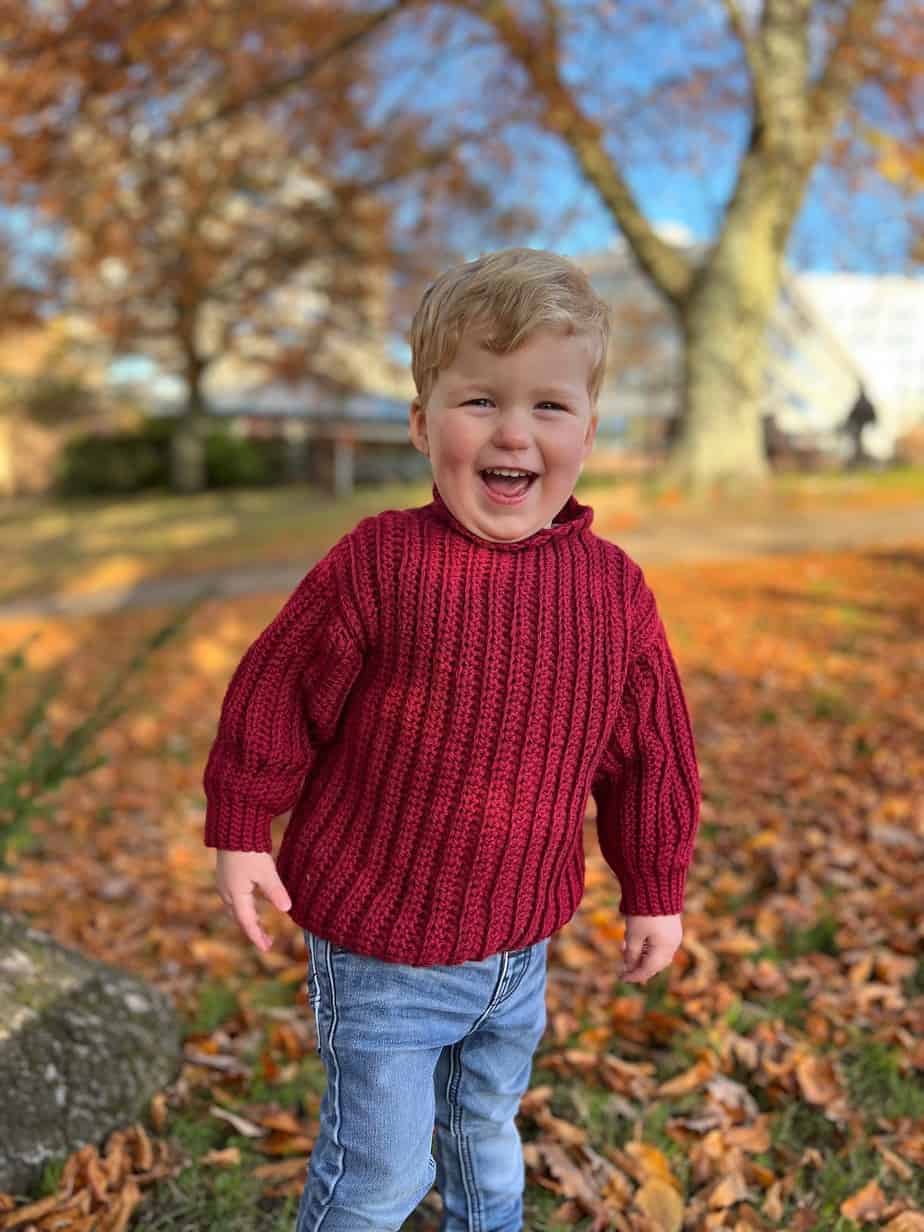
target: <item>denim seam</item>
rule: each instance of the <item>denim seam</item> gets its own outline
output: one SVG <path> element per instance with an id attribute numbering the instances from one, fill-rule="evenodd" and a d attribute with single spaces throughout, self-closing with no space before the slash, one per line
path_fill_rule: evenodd
<path id="1" fill-rule="evenodd" d="M 470 1032 L 451 1048 L 450 1078 L 447 1084 L 447 1101 L 451 1110 L 450 1127 L 451 1135 L 457 1146 L 460 1168 L 466 1199 L 467 1213 L 467 1222 L 470 1232 L 481 1232 L 482 1224 L 480 1211 L 475 1209 L 474 1197 L 475 1185 L 474 1170 L 469 1143 L 462 1130 L 462 1107 L 457 1097 L 462 1075 L 462 1053 L 465 1042 Z"/>
<path id="2" fill-rule="evenodd" d="M 529 968 L 531 963 L 531 950 L 527 949 L 524 953 L 525 957 L 520 970 L 512 985 L 505 990 L 503 994 L 496 1002 L 494 1008 L 504 1003 L 517 989 L 521 983 Z"/>
<path id="3" fill-rule="evenodd" d="M 451 1110 L 450 1128 L 452 1136 L 458 1146 L 460 1165 L 466 1192 L 467 1214 L 471 1232 L 481 1232 L 482 1223 L 480 1211 L 475 1210 L 472 1196 L 475 1180 L 469 1145 L 461 1130 L 462 1110 L 457 1101 L 458 1088 L 462 1078 L 462 1052 L 465 1042 L 490 1016 L 504 998 L 497 995 L 503 989 L 509 963 L 509 954 L 503 951 L 501 958 L 501 974 L 495 994 L 483 1012 L 463 1038 L 452 1046 L 450 1076 L 447 1086 L 447 1101 Z"/>
<path id="4" fill-rule="evenodd" d="M 334 1043 L 334 1038 L 338 1015 L 336 990 L 329 944 L 324 947 L 325 951 L 324 956 L 331 994 L 331 1023 L 328 1035 L 328 1044 L 332 1065 L 332 1071 L 329 1079 L 335 1116 L 332 1138 L 340 1153 L 339 1166 L 340 1172 L 334 1179 L 312 1232 L 318 1232 L 326 1216 L 329 1212 L 336 1187 L 345 1172 L 344 1161 L 344 1147 L 340 1140 L 341 1112 L 340 1068 Z"/>

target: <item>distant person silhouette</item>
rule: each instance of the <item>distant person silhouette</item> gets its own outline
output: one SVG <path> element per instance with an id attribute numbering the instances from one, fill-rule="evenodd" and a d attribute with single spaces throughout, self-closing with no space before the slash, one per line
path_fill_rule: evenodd
<path id="1" fill-rule="evenodd" d="M 848 469 L 854 469 L 867 464 L 873 460 L 871 455 L 866 451 L 863 445 L 862 435 L 865 427 L 878 421 L 876 409 L 861 384 L 856 400 L 838 430 L 851 437 L 853 442 L 853 452 L 847 463 Z"/>

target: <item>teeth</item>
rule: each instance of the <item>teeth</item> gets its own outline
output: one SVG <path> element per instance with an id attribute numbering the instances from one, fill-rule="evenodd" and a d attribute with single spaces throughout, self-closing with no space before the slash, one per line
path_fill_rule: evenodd
<path id="1" fill-rule="evenodd" d="M 512 477 L 522 477 L 531 475 L 533 472 L 509 469 L 486 468 L 486 473 L 490 473 L 495 474 Z"/>

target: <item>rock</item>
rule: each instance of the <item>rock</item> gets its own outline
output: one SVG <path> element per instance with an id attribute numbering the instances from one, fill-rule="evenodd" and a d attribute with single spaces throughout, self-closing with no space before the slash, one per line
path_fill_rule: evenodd
<path id="1" fill-rule="evenodd" d="M 90 1143 L 100 1144 L 112 1130 L 138 1119 L 146 1109 L 151 1096 L 178 1076 L 182 1054 L 182 1029 L 168 996 L 133 975 L 70 950 L 11 913 L 0 912 L 0 1192 L 25 1193 L 40 1176 L 46 1162 Z"/>

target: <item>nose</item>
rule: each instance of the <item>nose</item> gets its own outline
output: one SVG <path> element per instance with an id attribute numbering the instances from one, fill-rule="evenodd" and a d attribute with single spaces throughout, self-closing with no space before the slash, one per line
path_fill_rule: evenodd
<path id="1" fill-rule="evenodd" d="M 531 419 L 528 410 L 521 408 L 511 407 L 503 410 L 496 418 L 494 431 L 492 435 L 492 443 L 499 448 L 513 449 L 528 448 L 531 442 Z"/>

